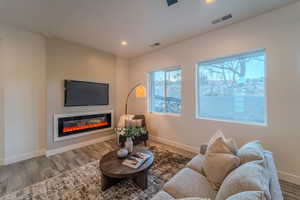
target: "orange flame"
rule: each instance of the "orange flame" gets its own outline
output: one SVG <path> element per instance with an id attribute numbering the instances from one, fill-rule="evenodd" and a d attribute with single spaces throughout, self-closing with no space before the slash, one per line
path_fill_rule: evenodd
<path id="1" fill-rule="evenodd" d="M 67 127 L 63 128 L 63 132 L 70 132 L 78 130 L 82 130 L 86 129 L 100 127 L 109 125 L 108 124 L 108 122 L 101 122 L 99 123 L 91 124 L 80 126 L 71 127 Z"/>

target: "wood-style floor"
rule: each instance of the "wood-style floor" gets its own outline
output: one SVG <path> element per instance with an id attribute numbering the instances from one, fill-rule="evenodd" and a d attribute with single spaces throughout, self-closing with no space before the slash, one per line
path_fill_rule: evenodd
<path id="1" fill-rule="evenodd" d="M 105 154 L 110 151 L 118 148 L 114 140 L 104 142 L 88 146 L 78 149 L 74 150 L 48 157 L 43 156 L 20 162 L 6 166 L 0 167 L 0 197 L 7 193 L 22 189 L 27 186 L 34 184 L 46 179 L 57 175 L 61 173 L 84 165 L 90 162 L 97 160 Z M 286 200 L 300 200 L 300 186 L 290 183 L 281 180 L 282 189 Z M 150 142 L 150 145 L 158 145 L 170 151 L 189 153 L 185 151 L 172 147 L 154 142 Z"/>
<path id="2" fill-rule="evenodd" d="M 44 156 L 39 157 L 28 160 L 5 166 L 0 166 L 0 197 L 7 193 L 21 189 L 25 187 L 57 175 L 65 171 L 79 167 L 88 163 L 99 159 L 103 155 L 112 150 L 117 148 L 116 142 L 112 141 L 108 141 L 100 143 L 91 145 L 78 149 L 48 157 Z"/>

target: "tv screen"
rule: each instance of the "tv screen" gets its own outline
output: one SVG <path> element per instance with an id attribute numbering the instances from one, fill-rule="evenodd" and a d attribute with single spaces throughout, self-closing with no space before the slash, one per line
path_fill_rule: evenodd
<path id="1" fill-rule="evenodd" d="M 69 80 L 65 80 L 65 101 L 64 105 L 67 106 L 82 106 L 103 105 L 108 105 L 109 103 L 109 85 L 104 83 L 100 83 L 88 82 Z"/>

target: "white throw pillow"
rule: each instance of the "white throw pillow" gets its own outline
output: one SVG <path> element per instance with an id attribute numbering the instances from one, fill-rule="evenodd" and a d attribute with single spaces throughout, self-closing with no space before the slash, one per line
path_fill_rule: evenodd
<path id="1" fill-rule="evenodd" d="M 235 155 L 237 155 L 238 147 L 234 139 L 232 138 L 226 139 L 225 137 L 225 141 L 227 145 L 228 145 L 231 150 L 231 152 Z"/>
<path id="2" fill-rule="evenodd" d="M 225 153 L 227 154 L 221 153 L 209 153 L 207 154 L 206 154 L 204 159 L 203 162 L 203 169 L 204 173 L 206 176 L 208 181 L 211 185 L 214 190 L 218 190 L 226 177 L 229 173 L 240 165 L 240 161 L 239 157 L 235 156 L 236 155 Z"/>
<path id="3" fill-rule="evenodd" d="M 125 120 L 130 120 L 134 118 L 134 115 L 126 114 L 128 115 L 122 115 L 119 120 L 118 125 L 117 127 L 120 128 L 124 128 L 125 126 Z"/>
<path id="4" fill-rule="evenodd" d="M 248 162 L 259 160 L 263 160 L 264 158 L 264 150 L 260 142 L 261 141 L 252 141 L 254 142 L 250 142 L 241 147 L 238 151 L 237 154 L 240 158 L 241 160 L 241 164 L 244 164 Z"/>
<path id="5" fill-rule="evenodd" d="M 235 154 L 237 148 L 233 139 L 226 139 L 221 131 L 217 131 L 210 140 L 208 144 L 207 151 L 203 160 L 203 171 L 212 187 L 214 190 L 218 190 L 220 186 L 225 178 L 229 173 L 240 165 L 240 159 Z"/>
<path id="6" fill-rule="evenodd" d="M 236 155 L 238 149 L 235 141 L 233 140 L 235 139 L 226 139 L 223 133 L 219 130 L 212 136 L 212 137 L 209 141 L 207 147 L 207 152 L 218 153 L 231 153 Z"/>
<path id="7" fill-rule="evenodd" d="M 247 192 L 242 192 L 234 195 L 226 199 L 227 200 L 266 200 L 266 198 L 264 192 L 260 191 L 245 191 Z"/>
<path id="8" fill-rule="evenodd" d="M 269 187 L 270 178 L 267 171 L 263 166 L 263 161 L 253 161 L 242 165 L 233 171 L 226 177 L 221 186 L 219 191 L 218 192 L 215 200 L 224 200 L 233 195 L 239 193 L 247 191 L 263 191 L 265 196 L 267 200 L 270 200 L 271 198 Z"/>
<path id="9" fill-rule="evenodd" d="M 218 138 L 216 138 L 215 141 L 208 146 L 206 154 L 211 153 L 222 153 L 233 154 L 230 147 L 229 146 L 225 141 L 224 138 L 220 137 Z"/>
<path id="10" fill-rule="evenodd" d="M 125 120 L 125 127 L 141 127 L 142 125 L 142 119 L 132 119 L 128 120 Z"/>

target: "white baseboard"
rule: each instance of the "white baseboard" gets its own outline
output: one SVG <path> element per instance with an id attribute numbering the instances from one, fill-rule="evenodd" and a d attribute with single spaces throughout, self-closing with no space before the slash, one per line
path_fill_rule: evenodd
<path id="1" fill-rule="evenodd" d="M 161 137 L 155 136 L 150 136 L 150 139 L 154 141 L 155 141 L 168 145 L 188 151 L 195 153 L 199 153 L 200 151 L 200 147 L 196 147 L 180 143 L 167 139 Z"/>
<path id="2" fill-rule="evenodd" d="M 117 136 L 113 135 L 109 135 L 107 136 L 106 136 L 91 140 L 75 144 L 73 144 L 60 148 L 49 150 L 46 151 L 46 156 L 48 157 L 57 154 L 61 153 L 75 149 L 90 145 L 97 143 L 98 143 L 113 139 Z"/>
<path id="3" fill-rule="evenodd" d="M 79 148 L 93 144 L 109 140 L 115 138 L 115 135 L 110 135 L 103 137 L 88 141 L 76 144 L 69 145 L 61 148 L 46 151 L 44 149 L 36 151 L 22 154 L 16 156 L 12 156 L 7 158 L 0 158 L 0 166 L 3 165 L 7 165 L 18 162 L 36 157 L 45 155 L 48 156 L 54 155 L 60 153 L 78 148 Z"/>
<path id="4" fill-rule="evenodd" d="M 279 171 L 278 172 L 279 179 L 281 179 L 295 184 L 300 185 L 300 176 L 299 176 L 285 172 Z"/>
<path id="5" fill-rule="evenodd" d="M 45 150 L 43 148 L 42 150 L 38 150 L 33 152 L 26 153 L 14 156 L 13 156 L 3 159 L 2 163 L 4 164 L 2 165 L 7 165 L 18 162 L 29 159 L 36 157 L 41 156 L 45 154 Z"/>

